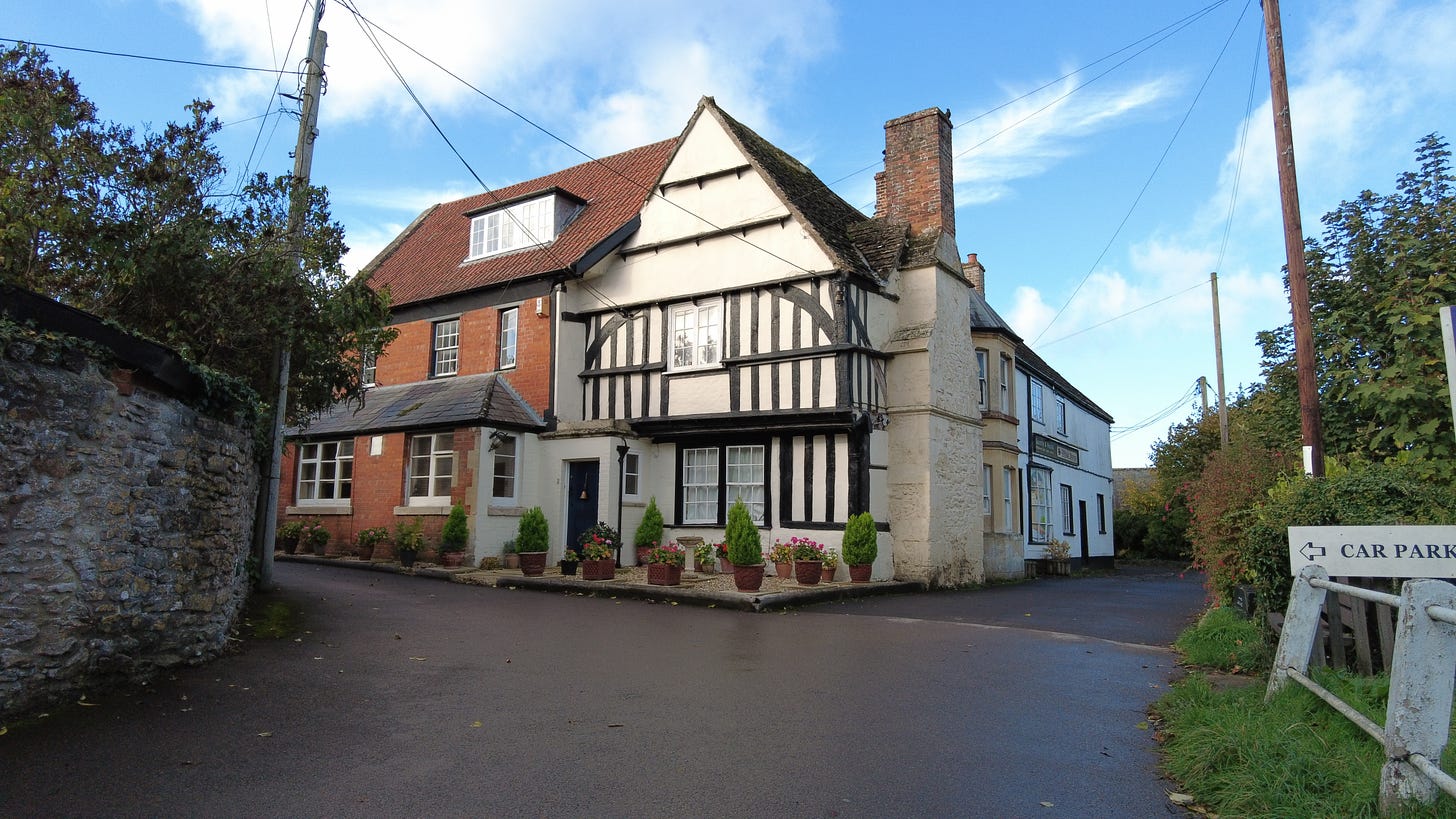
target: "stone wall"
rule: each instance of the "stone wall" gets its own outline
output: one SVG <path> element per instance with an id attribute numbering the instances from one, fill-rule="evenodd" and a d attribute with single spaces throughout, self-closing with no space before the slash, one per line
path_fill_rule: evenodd
<path id="1" fill-rule="evenodd" d="M 11 339 L 0 352 L 0 718 L 17 715 L 119 680 L 144 679 L 160 668 L 206 661 L 221 651 L 245 601 L 248 588 L 246 566 L 257 486 L 249 429 L 206 418 L 158 390 L 149 389 L 141 372 L 134 387 L 126 378 L 110 379 L 111 368 L 74 352 L 40 351 L 34 344 Z"/>

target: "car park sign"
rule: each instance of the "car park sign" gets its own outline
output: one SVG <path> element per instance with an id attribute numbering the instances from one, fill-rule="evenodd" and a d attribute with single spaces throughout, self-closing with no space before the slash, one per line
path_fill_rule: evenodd
<path id="1" fill-rule="evenodd" d="M 1296 575 L 1306 565 L 1320 565 L 1332 576 L 1407 578 L 1456 578 L 1456 526 L 1335 526 L 1331 527 L 1289 527 L 1289 540 L 1291 573 Z"/>

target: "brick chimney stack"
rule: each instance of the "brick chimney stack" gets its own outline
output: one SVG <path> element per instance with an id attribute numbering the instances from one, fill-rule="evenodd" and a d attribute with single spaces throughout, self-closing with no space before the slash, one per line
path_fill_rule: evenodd
<path id="1" fill-rule="evenodd" d="M 952 161 L 952 128 L 949 111 L 931 108 L 888 121 L 885 125 L 885 170 L 876 175 L 876 217 L 909 223 L 912 235 L 918 236 L 935 227 L 953 239 L 955 221 Z"/>
<path id="2" fill-rule="evenodd" d="M 986 295 L 985 288 L 985 268 L 978 260 L 976 253 L 969 253 L 966 260 L 962 265 L 962 271 L 964 276 L 983 297 Z"/>

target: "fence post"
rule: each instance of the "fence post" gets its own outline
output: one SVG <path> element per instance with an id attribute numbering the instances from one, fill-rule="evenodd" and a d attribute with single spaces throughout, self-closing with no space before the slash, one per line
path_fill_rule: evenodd
<path id="1" fill-rule="evenodd" d="M 1448 735 L 1453 695 L 1453 668 L 1456 664 L 1456 638 L 1450 626 L 1431 619 L 1426 609 L 1432 605 L 1451 608 L 1456 602 L 1456 586 L 1439 580 L 1408 580 L 1402 588 L 1402 602 L 1396 634 L 1395 661 L 1392 668 L 1385 730 L 1386 760 L 1381 777 L 1379 808 L 1382 816 L 1399 812 L 1405 802 L 1414 801 L 1430 805 L 1437 798 L 1437 785 L 1407 761 L 1410 755 L 1419 753 L 1438 766 Z"/>
<path id="2" fill-rule="evenodd" d="M 1293 581 L 1290 598 L 1266 692 L 1266 703 L 1288 682 L 1287 670 L 1291 668 L 1302 673 L 1306 673 L 1319 623 L 1321 606 L 1326 594 L 1310 585 L 1309 581 L 1315 579 L 1328 580 L 1328 573 L 1322 566 L 1312 564 L 1303 567 Z"/>

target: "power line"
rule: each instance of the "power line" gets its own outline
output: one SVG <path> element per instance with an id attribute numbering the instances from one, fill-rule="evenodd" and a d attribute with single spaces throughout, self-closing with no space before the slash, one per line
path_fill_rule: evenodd
<path id="1" fill-rule="evenodd" d="M 1235 172 L 1231 191 L 1228 211 L 1219 253 L 1214 270 L 1221 270 L 1231 233 L 1242 170 L 1246 157 L 1246 147 L 1251 121 L 1260 58 L 1264 50 L 1263 33 L 1256 30 L 1254 57 L 1252 63 L 1245 115 L 1239 146 Z"/>
<path id="2" fill-rule="evenodd" d="M 1047 342 L 1040 345 L 1042 349 L 1122 319 L 1197 289 L 1204 287 L 1208 282 L 1201 281 L 1189 287 L 1115 316 Z"/>
<path id="3" fill-rule="evenodd" d="M 11 42 L 19 44 L 26 44 L 43 48 L 149 61 L 219 69 L 271 73 L 276 73 L 276 69 L 230 64 L 223 64 L 122 52 L 111 51 L 15 39 L 15 38 L 0 37 L 0 42 Z M 291 74 L 300 74 L 303 72 L 283 72 Z"/>
<path id="4" fill-rule="evenodd" d="M 1127 223 L 1164 163 L 1178 137 L 1182 131 L 1223 57 L 1249 7 L 1251 0 L 1247 1 L 1215 60 L 1161 155 L 1120 222 L 1098 256 L 1064 303 L 1051 320 L 1031 343 L 1035 344 L 1065 311 L 1106 255 Z"/>
<path id="5" fill-rule="evenodd" d="M 252 164 L 259 151 L 259 144 L 267 124 L 267 114 L 265 114 L 255 135 L 242 171 L 238 176 L 234 190 L 234 195 L 240 195 L 247 184 L 252 172 Z M 297 20 L 284 55 L 283 64 L 287 64 L 301 28 L 302 21 L 309 7 L 309 0 L 303 0 Z M 271 113 L 283 76 L 299 72 L 286 72 L 280 67 L 275 69 L 275 82 L 268 98 L 268 105 Z M 274 129 L 269 134 L 268 145 L 276 131 L 277 126 L 281 118 L 274 120 Z"/>
<path id="6" fill-rule="evenodd" d="M 1111 440 L 1118 440 L 1135 432 L 1140 431 L 1167 417 L 1175 412 L 1196 395 L 1199 388 L 1199 382 L 1195 381 L 1192 386 L 1170 404 L 1153 415 L 1126 427 L 1114 427 L 1111 436 Z"/>

